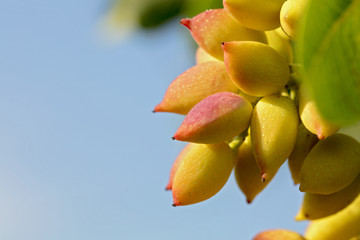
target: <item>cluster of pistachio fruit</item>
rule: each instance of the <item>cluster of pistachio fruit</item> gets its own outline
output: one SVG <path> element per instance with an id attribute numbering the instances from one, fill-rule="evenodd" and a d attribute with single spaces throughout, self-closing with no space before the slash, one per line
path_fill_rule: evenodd
<path id="1" fill-rule="evenodd" d="M 208 10 L 190 19 L 182 19 L 181 24 L 187 27 L 199 47 L 196 53 L 196 65 L 180 75 L 170 84 L 161 103 L 155 107 L 154 112 L 169 112 L 187 115 L 173 137 L 174 140 L 189 142 L 178 156 L 173 164 L 166 190 L 172 190 L 173 206 L 182 206 L 201 202 L 215 195 L 225 184 L 234 168 L 237 183 L 249 203 L 264 189 L 287 159 L 294 183 L 299 185 L 300 191 L 305 192 L 302 205 L 295 220 L 311 220 L 304 237 L 297 233 L 285 230 L 271 230 L 260 233 L 253 239 L 300 239 L 319 240 L 326 239 L 347 240 L 360 234 L 360 143 L 348 135 L 337 133 L 341 126 L 322 117 L 302 79 L 301 67 L 294 63 L 292 44 L 296 39 L 297 27 L 306 4 L 306 0 L 223 0 L 223 9 Z"/>

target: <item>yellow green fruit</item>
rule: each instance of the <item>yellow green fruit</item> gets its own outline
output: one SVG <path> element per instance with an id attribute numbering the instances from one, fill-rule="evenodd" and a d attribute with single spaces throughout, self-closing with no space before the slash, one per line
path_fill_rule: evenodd
<path id="1" fill-rule="evenodd" d="M 204 99 L 194 106 L 185 118 L 181 125 L 173 136 L 173 139 L 190 142 L 203 143 L 216 143 L 226 141 L 236 136 L 246 129 L 249 125 L 253 108 L 250 102 L 244 98 L 236 94 L 228 92 L 221 92 L 212 95 Z"/>
<path id="2" fill-rule="evenodd" d="M 286 34 L 292 38 L 296 38 L 297 33 L 297 28 L 301 20 L 304 11 L 306 6 L 307 1 L 305 0 L 287 0 L 282 6 L 281 8 L 280 15 L 281 28 L 283 29 Z"/>
<path id="3" fill-rule="evenodd" d="M 317 220 L 311 221 L 305 233 L 305 238 L 308 240 L 348 240 L 351 238 L 360 234 L 360 194 L 351 204 L 344 209 L 333 215 L 323 218 Z"/>
<path id="4" fill-rule="evenodd" d="M 283 30 L 275 29 L 277 30 L 266 31 L 265 33 L 267 37 L 268 41 L 268 45 L 273 48 L 277 51 L 286 59 L 288 63 L 292 63 L 293 61 L 293 52 L 292 47 L 290 43 L 289 38 L 285 37 L 278 32 L 282 31 Z"/>
<path id="5" fill-rule="evenodd" d="M 167 190 L 171 190 L 172 188 L 173 179 L 178 168 L 182 162 L 182 161 L 187 154 L 190 150 L 194 144 L 190 143 L 185 146 L 185 147 L 180 153 L 175 160 L 171 168 L 169 179 L 169 180 L 165 188 Z"/>
<path id="6" fill-rule="evenodd" d="M 287 40 L 290 41 L 291 39 L 283 30 L 281 27 L 278 28 L 273 31 L 276 31 L 278 35 Z"/>
<path id="7" fill-rule="evenodd" d="M 220 61 L 220 60 L 207 53 L 205 50 L 200 47 L 199 46 L 196 52 L 195 59 L 196 60 L 196 64 L 198 64 L 210 61 Z"/>
<path id="8" fill-rule="evenodd" d="M 251 203 L 254 199 L 267 185 L 271 181 L 261 182 L 261 172 L 258 166 L 252 151 L 251 140 L 250 136 L 247 136 L 244 142 L 240 146 L 238 151 L 237 158 L 234 170 L 235 170 L 235 177 L 238 185 L 241 190 L 245 195 L 248 203 Z"/>
<path id="9" fill-rule="evenodd" d="M 318 140 L 317 136 L 308 131 L 302 123 L 299 126 L 295 145 L 293 150 L 291 154 L 288 159 L 288 163 L 291 173 L 294 184 L 298 184 L 300 181 L 300 173 L 302 165 L 306 157 L 315 144 L 319 141 Z"/>
<path id="10" fill-rule="evenodd" d="M 263 181 L 267 181 L 272 178 L 280 167 L 290 155 L 294 147 L 298 129 L 298 116 L 296 107 L 293 101 L 286 97 L 273 95 L 262 98 L 255 106 L 251 120 L 251 138 L 254 154 L 261 171 L 261 177 Z"/>
<path id="11" fill-rule="evenodd" d="M 250 102 L 254 104 L 255 103 L 261 98 L 259 97 L 257 97 L 249 95 L 245 93 L 240 90 L 238 90 L 237 93 L 238 95 L 246 99 Z"/>
<path id="12" fill-rule="evenodd" d="M 264 231 L 256 235 L 253 239 L 254 240 L 305 240 L 305 238 L 298 233 L 289 230 L 281 229 L 273 229 L 275 230 L 270 230 Z"/>
<path id="13" fill-rule="evenodd" d="M 227 74 L 224 63 L 219 61 L 212 61 L 199 64 L 189 69 L 176 78 L 170 85 L 167 90 L 162 101 L 154 108 L 154 112 L 170 112 L 182 114 L 186 114 L 199 102 L 205 98 L 215 93 L 227 91 L 228 92 L 235 92 L 239 91 Z"/>
<path id="14" fill-rule="evenodd" d="M 194 144 L 184 157 L 182 162 L 176 172 L 173 182 L 172 188 L 173 198 L 173 202 L 175 206 L 189 205 L 203 201 L 215 195 L 226 183 L 232 171 L 235 159 L 235 155 L 230 147 L 224 143 L 220 143 L 218 144 Z"/>
<path id="15" fill-rule="evenodd" d="M 245 27 L 238 23 L 234 20 L 222 9 L 216 9 L 212 10 L 208 10 L 190 19 L 182 19 L 181 23 L 189 29 L 193 38 L 198 44 L 202 48 L 207 52 L 213 56 L 221 60 L 223 59 L 223 52 L 221 48 L 221 43 L 231 41 L 257 41 L 267 43 L 267 40 L 264 32 L 249 29 Z"/>
<path id="16" fill-rule="evenodd" d="M 279 91 L 285 86 L 288 81 L 290 74 L 290 70 L 286 59 L 279 53 L 271 47 L 262 43 L 251 41 L 232 41 L 232 42 L 223 42 L 224 58 L 225 67 L 228 74 L 238 88 L 245 93 L 254 96 L 260 96 L 258 97 L 269 95 Z"/>
<path id="17" fill-rule="evenodd" d="M 337 192 L 331 194 L 325 195 L 323 194 L 305 193 L 302 205 L 295 219 L 298 220 L 317 219 L 329 216 L 343 209 L 349 205 L 360 193 L 360 174 L 352 183 L 343 189 Z"/>
<path id="18" fill-rule="evenodd" d="M 340 128 L 340 126 L 325 119 L 322 116 L 319 112 L 313 99 L 312 100 L 310 94 L 306 88 L 305 85 L 301 85 L 299 91 L 299 111 L 300 117 L 303 123 L 308 130 L 313 133 L 317 135 L 319 139 L 323 139 L 327 137 L 336 133 Z"/>
<path id="19" fill-rule="evenodd" d="M 285 0 L 229 0 L 224 0 L 223 3 L 224 7 L 229 14 L 241 24 L 246 27 L 253 29 L 265 31 L 266 30 L 270 30 L 278 28 L 280 25 L 280 21 L 279 16 L 281 7 Z"/>
<path id="20" fill-rule="evenodd" d="M 300 191 L 321 194 L 329 194 L 337 192 L 344 188 L 354 181 L 354 179 L 360 174 L 360 143 L 351 137 L 343 134 L 336 134 L 318 142 L 312 149 L 304 161 L 300 173 Z"/>

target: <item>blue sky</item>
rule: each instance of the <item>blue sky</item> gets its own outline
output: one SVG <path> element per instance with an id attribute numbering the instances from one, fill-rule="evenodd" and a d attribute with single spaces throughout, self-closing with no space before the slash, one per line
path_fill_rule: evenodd
<path id="1" fill-rule="evenodd" d="M 222 190 L 213 198 L 205 202 L 191 206 L 172 208 L 171 193 L 164 190 L 172 162 L 185 144 L 170 140 L 182 120 L 182 116 L 163 113 L 154 114 L 150 111 L 160 101 L 169 83 L 178 75 L 195 64 L 187 30 L 178 24 L 178 19 L 157 30 L 137 33 L 117 45 L 105 45 L 95 28 L 106 4 L 100 0 L 59 1 L 23 0 L 0 0 L 0 190 L 0 239 L 11 240 L 134 239 L 250 239 L 259 231 L 272 228 L 286 228 L 301 232 L 305 229 L 306 223 L 297 223 L 293 219 L 300 205 L 302 195 L 293 184 L 286 163 L 264 192 L 259 195 L 251 205 L 245 204 L 245 198 L 236 185 L 233 175 Z"/>

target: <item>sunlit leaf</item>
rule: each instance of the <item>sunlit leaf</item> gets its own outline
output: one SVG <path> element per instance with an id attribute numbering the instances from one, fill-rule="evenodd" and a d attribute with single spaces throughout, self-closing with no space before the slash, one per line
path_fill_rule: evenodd
<path id="1" fill-rule="evenodd" d="M 360 0 L 311 0 L 303 19 L 303 24 L 299 34 L 296 50 L 297 61 L 304 65 L 305 82 L 312 93 L 320 112 L 328 119 L 341 123 L 352 123 L 360 120 Z"/>

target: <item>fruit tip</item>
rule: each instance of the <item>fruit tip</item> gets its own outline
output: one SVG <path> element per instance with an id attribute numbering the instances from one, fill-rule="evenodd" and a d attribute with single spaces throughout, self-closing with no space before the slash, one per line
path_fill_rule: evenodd
<path id="1" fill-rule="evenodd" d="M 318 132 L 317 136 L 319 140 L 321 140 L 325 139 L 325 136 L 323 134 L 319 133 Z"/>
<path id="2" fill-rule="evenodd" d="M 300 183 L 298 179 L 293 177 L 292 178 L 293 182 L 294 186 L 295 186 Z"/>
<path id="3" fill-rule="evenodd" d="M 152 111 L 153 113 L 160 112 L 162 111 L 161 104 L 160 102 L 160 104 L 156 105 Z"/>
<path id="4" fill-rule="evenodd" d="M 191 30 L 191 25 L 190 27 L 191 21 L 191 19 L 187 18 L 182 19 L 180 20 L 180 24 L 184 25 L 186 27 L 190 30 Z"/>
<path id="5" fill-rule="evenodd" d="M 176 204 L 174 203 L 171 205 L 174 207 L 176 207 Z"/>
<path id="6" fill-rule="evenodd" d="M 264 182 L 266 181 L 267 174 L 266 173 L 262 173 L 261 176 L 261 181 Z"/>
<path id="7" fill-rule="evenodd" d="M 170 138 L 173 140 L 176 140 L 175 136 L 174 136 Z"/>
<path id="8" fill-rule="evenodd" d="M 306 220 L 306 215 L 308 214 L 304 215 L 300 210 L 295 217 L 294 219 L 297 221 L 301 221 Z"/>
<path id="9" fill-rule="evenodd" d="M 252 202 L 252 200 L 247 198 L 246 200 L 247 204 L 251 204 Z"/>

